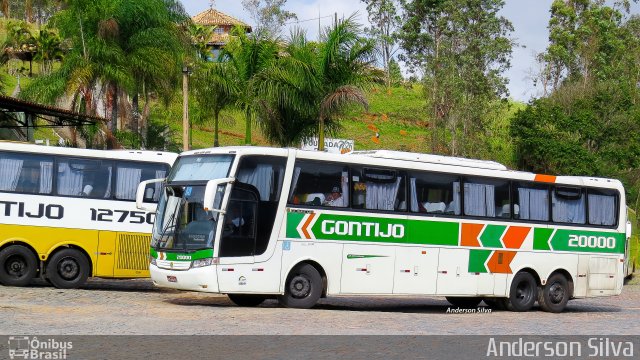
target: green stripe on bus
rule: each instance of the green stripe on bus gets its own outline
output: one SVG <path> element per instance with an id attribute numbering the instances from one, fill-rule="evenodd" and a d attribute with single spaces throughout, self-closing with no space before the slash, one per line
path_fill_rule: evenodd
<path id="1" fill-rule="evenodd" d="M 625 247 L 625 234 L 615 233 L 608 233 L 589 231 L 558 229 L 553 236 L 550 242 L 552 249 L 556 251 L 575 251 L 595 253 L 624 253 Z"/>
<path id="2" fill-rule="evenodd" d="M 159 253 L 162 253 L 165 257 L 161 260 L 176 261 L 189 261 L 202 259 L 209 258 L 213 258 L 213 249 L 207 249 L 197 250 L 193 252 L 187 252 L 180 250 L 170 252 L 166 251 L 158 251 L 151 248 L 150 254 L 153 258 L 158 259 L 159 257 Z M 177 259 L 179 255 L 181 258 Z"/>
<path id="3" fill-rule="evenodd" d="M 550 237 L 553 232 L 553 229 L 545 228 L 534 228 L 534 237 L 533 250 L 551 250 L 548 243 Z"/>
<path id="4" fill-rule="evenodd" d="M 301 239 L 297 229 L 300 225 L 308 227 L 303 230 L 313 238 L 320 240 L 353 241 L 380 243 L 411 244 L 445 246 L 459 246 L 460 232 L 460 223 L 456 221 L 440 221 L 398 218 L 392 218 L 344 215 L 337 213 L 315 213 L 313 220 L 308 224 L 303 224 L 306 218 L 304 213 L 290 212 L 287 215 L 286 233 L 288 238 Z M 546 251 L 568 251 L 598 253 L 624 253 L 625 239 L 624 233 L 597 231 L 586 231 L 579 229 L 558 229 L 551 240 L 554 228 L 533 228 L 533 250 Z M 508 229 L 507 225 L 488 224 L 479 237 L 482 248 L 504 248 L 500 240 Z M 519 223 L 515 226 L 524 226 Z"/>
<path id="5" fill-rule="evenodd" d="M 469 259 L 468 272 L 475 273 L 487 273 L 488 271 L 485 266 L 487 260 L 493 252 L 492 250 L 470 250 Z"/>
<path id="6" fill-rule="evenodd" d="M 484 230 L 480 237 L 483 247 L 502 248 L 502 244 L 500 240 L 505 231 L 507 227 L 502 225 L 487 225 Z"/>
<path id="7" fill-rule="evenodd" d="M 288 238 L 301 238 L 296 228 L 298 226 L 305 214 L 296 212 L 287 212 L 286 236 Z"/>

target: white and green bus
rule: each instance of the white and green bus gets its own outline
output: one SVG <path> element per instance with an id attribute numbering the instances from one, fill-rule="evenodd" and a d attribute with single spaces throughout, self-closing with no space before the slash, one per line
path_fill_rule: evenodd
<path id="1" fill-rule="evenodd" d="M 181 154 L 167 178 L 142 182 L 137 195 L 141 201 L 144 188 L 155 182 L 164 182 L 151 242 L 150 273 L 155 285 L 178 289 L 226 294 L 239 306 L 256 306 L 267 298 L 276 298 L 284 307 L 311 308 L 321 297 L 341 295 L 416 295 L 445 296 L 454 306 L 475 307 L 483 300 L 491 305 L 526 312 L 537 302 L 544 311 L 561 312 L 570 299 L 620 294 L 623 285 L 625 253 L 630 228 L 627 224 L 624 188 L 618 180 L 587 177 L 550 176 L 510 170 L 495 162 L 391 151 L 358 152 L 345 155 L 261 147 L 232 147 L 191 151 Z"/>

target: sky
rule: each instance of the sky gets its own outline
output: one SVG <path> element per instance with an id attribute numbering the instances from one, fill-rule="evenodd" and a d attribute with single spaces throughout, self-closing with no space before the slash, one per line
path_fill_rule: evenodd
<path id="1" fill-rule="evenodd" d="M 536 69 L 535 54 L 544 51 L 548 43 L 548 32 L 547 27 L 550 15 L 549 11 L 552 0 L 507 0 L 500 14 L 510 20 L 515 28 L 511 36 L 519 45 L 513 49 L 511 68 L 504 74 L 509 80 L 508 86 L 511 98 L 525 102 L 539 95 L 539 89 L 534 88 L 531 78 L 531 73 Z M 323 27 L 331 24 L 333 14 L 337 13 L 338 17 L 347 17 L 356 12 L 360 23 L 368 25 L 366 7 L 362 1 L 358 0 L 288 0 L 284 8 L 297 14 L 299 23 L 287 25 L 291 27 L 298 26 L 305 28 L 310 38 L 317 38 L 319 24 L 317 18 L 321 17 L 319 25 Z M 214 8 L 222 12 L 235 17 L 253 26 L 250 15 L 244 11 L 240 0 L 214 0 Z M 211 0 L 181 0 L 189 14 L 194 15 L 209 8 Z"/>

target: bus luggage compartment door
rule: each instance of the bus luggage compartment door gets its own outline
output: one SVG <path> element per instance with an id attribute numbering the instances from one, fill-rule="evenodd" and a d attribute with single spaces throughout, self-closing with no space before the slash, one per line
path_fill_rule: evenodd
<path id="1" fill-rule="evenodd" d="M 391 294 L 393 290 L 395 250 L 395 246 L 367 245 L 345 244 L 343 250 L 341 288 L 341 293 L 366 294 Z"/>

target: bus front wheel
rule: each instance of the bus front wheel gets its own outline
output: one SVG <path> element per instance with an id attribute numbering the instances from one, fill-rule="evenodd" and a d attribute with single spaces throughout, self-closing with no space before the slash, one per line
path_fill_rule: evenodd
<path id="1" fill-rule="evenodd" d="M 317 302 L 322 294 L 323 288 L 323 281 L 321 275 L 315 267 L 309 264 L 302 264 L 295 267 L 288 276 L 285 285 L 285 291 L 284 295 L 278 296 L 278 300 L 279 304 L 286 307 L 307 309 L 313 307 Z"/>
<path id="2" fill-rule="evenodd" d="M 562 312 L 566 306 L 570 296 L 571 296 L 569 289 L 569 283 L 566 277 L 563 274 L 557 273 L 550 277 L 543 288 L 538 292 L 538 302 L 541 308 L 545 311 L 555 313 Z"/>
<path id="3" fill-rule="evenodd" d="M 520 312 L 529 311 L 535 303 L 537 294 L 537 284 L 535 278 L 529 272 L 519 272 L 514 277 L 512 281 L 509 296 L 506 302 L 507 310 Z"/>
<path id="4" fill-rule="evenodd" d="M 0 284 L 8 286 L 26 286 L 37 275 L 37 260 L 34 254 L 26 247 L 19 245 L 11 245 L 0 251 Z"/>
<path id="5" fill-rule="evenodd" d="M 47 263 L 46 270 L 46 274 L 49 281 L 57 288 L 67 289 L 76 288 L 84 284 L 89 275 L 89 262 L 85 256 L 79 250 L 68 248 L 55 252 Z"/>

